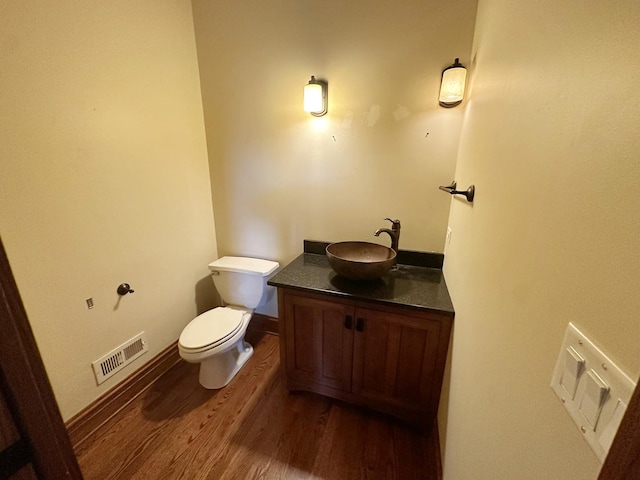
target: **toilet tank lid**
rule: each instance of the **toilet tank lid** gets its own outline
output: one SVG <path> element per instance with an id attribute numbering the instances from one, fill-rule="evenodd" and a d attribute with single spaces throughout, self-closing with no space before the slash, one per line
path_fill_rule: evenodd
<path id="1" fill-rule="evenodd" d="M 279 266 L 278 262 L 260 259 L 245 257 L 224 256 L 209 264 L 209 269 L 212 271 L 230 271 L 265 276 L 269 275 L 275 271 Z"/>

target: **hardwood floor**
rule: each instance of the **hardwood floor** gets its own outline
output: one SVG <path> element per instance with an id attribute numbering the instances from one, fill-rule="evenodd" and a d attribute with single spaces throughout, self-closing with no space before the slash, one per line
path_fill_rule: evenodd
<path id="1" fill-rule="evenodd" d="M 287 392 L 279 367 L 278 336 L 252 333 L 246 337 L 255 347 L 255 354 L 231 383 L 219 391 L 204 390 L 198 383 L 198 365 L 180 362 L 140 396 L 76 448 L 79 463 L 86 480 L 99 479 L 287 479 L 321 479 L 325 480 L 380 479 L 388 480 L 437 479 L 439 462 L 435 444 L 432 440 L 387 417 L 313 394 Z"/>

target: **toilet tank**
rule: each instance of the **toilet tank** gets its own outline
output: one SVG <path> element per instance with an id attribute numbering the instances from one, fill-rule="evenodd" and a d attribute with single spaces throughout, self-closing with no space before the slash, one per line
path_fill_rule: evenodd
<path id="1" fill-rule="evenodd" d="M 245 307 L 254 309 L 262 303 L 263 296 L 266 296 L 267 289 L 272 289 L 266 283 L 280 265 L 276 262 L 267 260 L 244 257 L 237 257 L 225 256 L 209 264 L 209 268 L 212 273 L 212 277 L 217 290 L 225 304 Z"/>

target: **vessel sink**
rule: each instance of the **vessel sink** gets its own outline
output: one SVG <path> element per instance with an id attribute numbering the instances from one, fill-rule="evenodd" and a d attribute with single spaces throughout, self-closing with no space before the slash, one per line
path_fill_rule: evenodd
<path id="1" fill-rule="evenodd" d="M 396 252 L 392 249 L 388 247 L 370 242 L 350 241 L 340 242 L 329 244 L 326 249 L 326 255 L 330 265 L 336 273 L 346 278 L 353 280 L 373 280 L 384 276 L 394 265 L 396 261 Z"/>

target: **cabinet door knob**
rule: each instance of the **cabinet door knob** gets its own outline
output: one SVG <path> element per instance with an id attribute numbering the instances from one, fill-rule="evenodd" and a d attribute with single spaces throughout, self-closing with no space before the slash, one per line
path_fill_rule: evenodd
<path id="1" fill-rule="evenodd" d="M 351 315 L 347 315 L 345 316 L 344 327 L 347 329 L 352 329 L 352 323 L 353 323 Z"/>
<path id="2" fill-rule="evenodd" d="M 356 329 L 358 332 L 362 332 L 364 331 L 365 323 L 365 319 L 361 317 L 358 317 L 356 321 Z"/>

